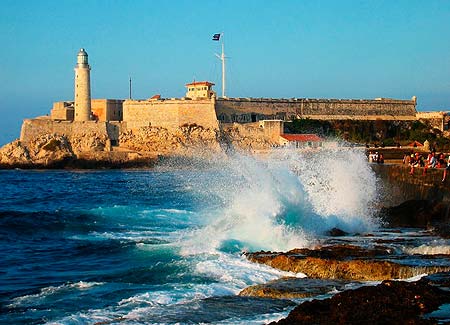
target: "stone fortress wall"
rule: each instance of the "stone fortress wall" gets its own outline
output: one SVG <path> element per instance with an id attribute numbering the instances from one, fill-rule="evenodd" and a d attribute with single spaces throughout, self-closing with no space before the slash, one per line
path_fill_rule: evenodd
<path id="1" fill-rule="evenodd" d="M 229 123 L 235 122 L 242 123 L 249 123 L 256 122 L 260 120 L 277 119 L 287 121 L 297 118 L 306 118 L 324 120 L 344 120 L 348 119 L 357 120 L 416 120 L 416 98 L 414 97 L 410 100 L 400 100 L 380 98 L 372 100 L 320 99 L 295 98 L 291 99 L 240 98 L 219 98 L 216 103 L 216 110 L 217 118 L 220 122 Z"/>
<path id="2" fill-rule="evenodd" d="M 431 126 L 440 130 L 441 131 L 445 131 L 443 130 L 449 129 L 450 116 L 447 116 L 447 113 L 440 111 L 442 112 L 421 112 L 416 114 L 417 119 L 420 121 L 424 121 L 428 122 Z"/>
<path id="3" fill-rule="evenodd" d="M 28 143 L 41 136 L 47 134 L 54 134 L 70 136 L 82 136 L 88 134 L 104 135 L 114 143 L 118 141 L 120 133 L 124 132 L 124 125 L 120 122 L 109 122 L 87 121 L 59 121 L 44 117 L 40 118 L 30 119 L 25 119 L 22 125 L 20 137 L 21 142 Z"/>
<path id="4" fill-rule="evenodd" d="M 310 99 L 294 99 L 222 98 L 216 99 L 214 95 L 210 98 L 198 98 L 131 100 L 92 99 L 92 112 L 97 121 L 83 121 L 84 124 L 76 126 L 69 124 L 74 120 L 73 102 L 59 102 L 55 103 L 51 113 L 51 119 L 46 120 L 38 119 L 26 120 L 22 128 L 21 141 L 27 141 L 38 134 L 55 133 L 70 135 L 81 127 L 87 132 L 97 128 L 101 134 L 108 124 L 115 123 L 120 132 L 132 131 L 144 127 L 161 127 L 172 131 L 184 125 L 198 125 L 204 128 L 217 129 L 228 126 L 233 123 L 246 124 L 250 127 L 261 128 L 266 127 L 257 122 L 267 120 L 289 121 L 295 118 L 306 118 L 324 120 L 411 120 L 416 120 L 416 99 L 408 100 L 380 99 L 368 100 Z M 436 118 L 433 114 L 422 118 Z M 119 138 L 115 135 L 111 140 L 115 141 Z M 254 134 L 262 134 L 258 130 Z"/>
<path id="5" fill-rule="evenodd" d="M 127 130 L 135 130 L 139 128 L 149 126 L 162 127 L 171 130 L 176 129 L 184 125 L 191 124 L 196 124 L 205 128 L 218 129 L 219 127 L 214 107 L 215 103 L 214 98 L 207 99 L 208 98 L 193 100 L 189 99 L 143 100 L 126 100 L 123 104 L 123 120 L 126 124 Z"/>

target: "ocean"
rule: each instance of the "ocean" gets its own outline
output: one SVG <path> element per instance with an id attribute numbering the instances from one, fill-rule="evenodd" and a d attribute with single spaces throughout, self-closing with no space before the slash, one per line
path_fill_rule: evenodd
<path id="1" fill-rule="evenodd" d="M 239 154 L 186 160 L 167 160 L 150 170 L 22 170 L 0 171 L 0 323 L 7 324 L 263 324 L 286 316 L 299 300 L 242 297 L 237 295 L 244 288 L 286 276 L 301 277 L 306 275 L 280 271 L 247 261 L 242 252 L 263 250 L 284 251 L 299 247 L 314 247 L 331 239 L 324 234 L 335 226 L 354 235 L 351 240 L 368 246 L 375 238 L 397 238 L 393 243 L 400 256 L 409 256 L 414 263 L 425 264 L 430 260 L 418 257 L 417 253 L 428 255 L 436 251 L 449 253 L 449 241 L 424 235 L 421 230 L 403 229 L 394 233 L 385 230 L 376 215 L 379 198 L 378 180 L 367 162 L 363 152 L 357 149 L 339 150 L 319 153 L 315 152 L 303 153 L 278 150 L 262 159 Z"/>

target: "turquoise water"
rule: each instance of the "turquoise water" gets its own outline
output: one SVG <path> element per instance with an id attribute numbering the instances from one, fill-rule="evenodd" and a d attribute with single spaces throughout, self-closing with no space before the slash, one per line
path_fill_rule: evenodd
<path id="1" fill-rule="evenodd" d="M 0 323 L 23 324 L 43 323 L 58 324 L 137 324 L 141 323 L 168 324 L 178 323 L 259 324 L 284 317 L 294 305 L 293 301 L 238 297 L 238 293 L 247 286 L 266 282 L 284 276 L 304 276 L 280 271 L 248 262 L 242 255 L 242 251 L 269 250 L 287 250 L 292 248 L 313 246 L 325 238 L 322 232 L 336 226 L 351 232 L 371 231 L 378 228 L 371 204 L 377 201 L 376 190 L 367 189 L 367 184 L 377 180 L 360 152 L 348 152 L 329 160 L 313 155 L 306 157 L 297 154 L 275 155 L 261 161 L 245 156 L 211 159 L 202 164 L 168 163 L 152 170 L 128 171 L 0 171 L 0 242 L 2 249 L 0 257 Z"/>

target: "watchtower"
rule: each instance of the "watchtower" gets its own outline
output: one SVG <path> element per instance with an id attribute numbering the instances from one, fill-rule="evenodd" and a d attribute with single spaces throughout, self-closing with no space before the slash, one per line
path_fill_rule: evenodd
<path id="1" fill-rule="evenodd" d="M 91 118 L 91 102 L 90 79 L 90 67 L 88 63 L 88 55 L 85 50 L 81 48 L 77 56 L 77 64 L 75 68 L 75 99 L 74 97 L 75 106 L 74 111 L 75 109 L 74 120 L 77 121 L 89 121 Z"/>
<path id="2" fill-rule="evenodd" d="M 187 90 L 186 97 L 192 99 L 198 99 L 205 98 L 209 99 L 216 96 L 215 92 L 212 90 L 212 86 L 216 85 L 215 84 L 207 81 L 203 81 L 199 82 L 194 82 L 186 84 Z"/>

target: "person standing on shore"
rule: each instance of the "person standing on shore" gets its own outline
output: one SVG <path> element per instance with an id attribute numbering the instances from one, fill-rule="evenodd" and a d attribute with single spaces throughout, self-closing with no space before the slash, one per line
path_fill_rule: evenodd
<path id="1" fill-rule="evenodd" d="M 425 175 L 427 171 L 428 168 L 435 168 L 437 160 L 436 159 L 435 154 L 434 152 L 430 152 L 428 155 L 426 163 L 424 167 L 423 175 Z"/>
<path id="2" fill-rule="evenodd" d="M 450 154 L 447 160 L 447 165 L 445 169 L 444 170 L 442 181 L 443 182 L 445 182 L 448 170 L 450 170 Z"/>

